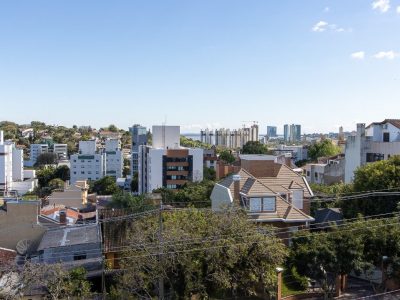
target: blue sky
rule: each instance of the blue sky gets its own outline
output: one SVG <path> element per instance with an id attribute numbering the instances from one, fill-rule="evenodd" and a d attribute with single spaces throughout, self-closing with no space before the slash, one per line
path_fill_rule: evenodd
<path id="1" fill-rule="evenodd" d="M 300 123 L 305 133 L 335 131 L 342 124 L 346 130 L 353 130 L 356 122 L 380 121 L 386 118 L 400 118 L 400 0 L 341 0 L 336 1 L 314 0 L 292 1 L 238 0 L 162 0 L 156 1 L 112 0 L 34 0 L 2 0 L 0 4 L 0 119 L 24 123 L 34 120 L 41 120 L 51 124 L 104 126 L 113 123 L 124 129 L 137 122 L 147 126 L 163 123 L 181 125 L 184 132 L 197 132 L 200 127 L 241 127 L 243 121 L 258 120 L 264 133 L 266 125 L 278 125 L 280 133 L 284 123 Z"/>

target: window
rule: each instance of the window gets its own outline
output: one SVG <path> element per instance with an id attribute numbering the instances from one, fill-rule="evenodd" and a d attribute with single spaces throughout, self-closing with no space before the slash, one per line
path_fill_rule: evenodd
<path id="1" fill-rule="evenodd" d="M 384 132 L 383 135 L 383 142 L 390 142 L 390 133 L 388 132 Z"/>
<path id="2" fill-rule="evenodd" d="M 275 211 L 275 197 L 266 197 L 264 198 L 263 199 L 263 211 Z"/>
<path id="3" fill-rule="evenodd" d="M 303 205 L 304 201 L 303 202 L 304 196 L 304 191 L 300 189 L 296 190 L 292 190 L 293 196 L 292 200 L 293 206 L 294 206 L 299 209 L 303 209 Z"/>
<path id="4" fill-rule="evenodd" d="M 311 176 L 310 175 L 310 171 L 307 171 L 307 177 Z"/>
<path id="5" fill-rule="evenodd" d="M 86 253 L 75 253 L 74 256 L 74 261 L 85 260 L 87 257 Z"/>
<path id="6" fill-rule="evenodd" d="M 316 171 L 314 175 L 315 179 L 318 179 L 318 173 Z"/>
<path id="7" fill-rule="evenodd" d="M 251 198 L 250 201 L 250 212 L 261 212 L 261 198 Z"/>
<path id="8" fill-rule="evenodd" d="M 81 174 L 85 174 L 85 172 L 83 171 L 81 171 Z"/>

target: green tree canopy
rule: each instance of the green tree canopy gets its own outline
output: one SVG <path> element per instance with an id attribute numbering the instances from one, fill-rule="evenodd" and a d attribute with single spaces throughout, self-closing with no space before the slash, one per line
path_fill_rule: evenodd
<path id="1" fill-rule="evenodd" d="M 43 153 L 38 156 L 37 160 L 35 165 L 39 167 L 41 166 L 48 165 L 53 165 L 57 163 L 57 155 L 54 153 L 50 153 L 50 152 L 48 153 Z"/>
<path id="2" fill-rule="evenodd" d="M 400 189 L 400 156 L 395 156 L 387 160 L 367 164 L 357 169 L 354 174 L 354 182 L 353 186 L 355 192 L 360 192 L 391 189 Z M 344 201 L 341 205 L 347 217 L 353 217 L 359 214 L 365 215 L 365 216 L 390 213 L 394 211 L 398 211 L 398 205 L 400 201 L 398 196 L 382 195 L 376 194 L 360 199 L 356 199 L 349 201 Z"/>
<path id="3" fill-rule="evenodd" d="M 92 183 L 91 191 L 96 193 L 100 195 L 112 195 L 116 193 L 120 190 L 118 186 L 114 177 L 108 176 L 106 176 Z"/>
<path id="4" fill-rule="evenodd" d="M 219 158 L 223 161 L 228 164 L 231 164 L 235 162 L 236 160 L 235 156 L 234 156 L 230 150 L 226 149 L 223 149 L 219 154 Z"/>
<path id="5" fill-rule="evenodd" d="M 214 214 L 210 211 L 190 209 L 188 210 L 167 212 L 163 213 L 163 245 L 161 250 L 164 254 L 160 260 L 157 255 L 160 251 L 159 245 L 156 239 L 159 221 L 157 216 L 138 221 L 133 223 L 129 240 L 130 245 L 147 245 L 143 247 L 133 247 L 125 252 L 121 265 L 126 271 L 120 276 L 117 288 L 121 291 L 120 298 L 128 299 L 138 297 L 152 298 L 157 296 L 157 284 L 160 276 L 164 278 L 166 292 L 170 294 L 175 299 L 188 299 L 195 295 L 205 299 L 218 294 L 220 299 L 234 294 L 238 296 L 254 295 L 260 286 L 269 291 L 275 290 L 277 276 L 275 268 L 283 264 L 286 256 L 286 248 L 279 239 L 259 233 L 255 224 L 248 222 L 247 215 L 242 212 L 232 212 L 225 214 Z"/>
<path id="6" fill-rule="evenodd" d="M 341 153 L 341 148 L 335 145 L 334 145 L 332 141 L 328 139 L 325 139 L 310 146 L 308 150 L 308 155 L 311 160 L 316 160 L 321 157 L 333 156 Z"/>
<path id="7" fill-rule="evenodd" d="M 263 144 L 257 141 L 249 141 L 243 146 L 242 153 L 245 154 L 268 154 L 270 153 L 266 145 Z"/>

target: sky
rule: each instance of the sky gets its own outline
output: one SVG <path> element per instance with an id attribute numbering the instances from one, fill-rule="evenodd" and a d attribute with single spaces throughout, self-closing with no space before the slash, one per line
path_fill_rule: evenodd
<path id="1" fill-rule="evenodd" d="M 125 129 L 134 124 L 149 126 L 157 124 L 181 125 L 181 132 L 197 132 L 202 128 L 237 128 L 258 120 L 262 132 L 266 132 L 266 125 L 276 125 L 280 134 L 285 123 L 302 124 L 303 133 L 338 131 L 340 125 L 346 130 L 354 130 L 356 123 L 367 123 L 388 118 L 400 118 L 400 0 L 305 0 L 301 1 L 285 0 L 274 1 L 256 0 L 148 0 L 144 1 L 128 0 L 1 0 L 0 5 L 0 119 L 23 123 L 38 120 L 57 125 L 90 125 L 96 128 L 113 124 Z"/>

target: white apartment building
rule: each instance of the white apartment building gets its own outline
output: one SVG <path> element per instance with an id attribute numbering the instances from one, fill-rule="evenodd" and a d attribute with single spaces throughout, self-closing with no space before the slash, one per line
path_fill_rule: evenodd
<path id="1" fill-rule="evenodd" d="M 71 184 L 75 184 L 78 181 L 86 180 L 93 181 L 100 179 L 106 175 L 106 154 L 97 151 L 97 140 L 92 140 L 88 141 L 79 141 L 79 153 L 77 154 L 71 155 L 70 160 L 71 169 L 70 170 L 70 178 Z"/>
<path id="2" fill-rule="evenodd" d="M 180 188 L 188 182 L 199 182 L 203 180 L 203 149 L 191 148 L 185 148 L 180 146 L 180 126 L 153 126 L 153 146 L 149 146 L 143 145 L 139 147 L 138 167 L 139 175 L 139 194 L 150 193 L 154 190 L 163 187 L 175 190 Z"/>
<path id="3" fill-rule="evenodd" d="M 354 177 L 354 171 L 359 167 L 371 162 L 382 160 L 385 160 L 395 155 L 400 155 L 400 119 L 387 119 L 381 122 L 375 122 L 366 127 L 365 124 L 357 124 L 357 129 L 356 134 L 347 138 L 345 149 L 345 157 L 346 161 L 345 168 L 345 182 L 348 183 L 352 182 Z"/>
<path id="4" fill-rule="evenodd" d="M 16 148 L 14 143 L 10 142 L 4 141 L 3 131 L 0 131 L 0 192 L 6 194 L 12 192 L 16 192 L 20 195 L 33 191 L 37 184 L 35 177 L 35 172 L 28 171 L 24 171 L 23 160 L 23 150 Z"/>
<path id="5" fill-rule="evenodd" d="M 31 167 L 35 165 L 39 156 L 44 153 L 48 153 L 49 151 L 49 146 L 46 144 L 31 144 L 30 147 L 30 160 L 25 162 L 25 166 Z"/>
<path id="6" fill-rule="evenodd" d="M 295 146 L 279 145 L 277 149 L 274 150 L 275 154 L 278 155 L 284 155 L 293 159 L 294 163 L 295 162 L 308 159 L 308 150 L 306 147 L 299 145 L 300 146 Z"/>
<path id="7" fill-rule="evenodd" d="M 111 176 L 117 178 L 122 178 L 123 176 L 123 153 L 121 147 L 121 141 L 118 139 L 109 139 L 105 141 L 106 166 L 106 174 L 107 176 Z"/>
<path id="8" fill-rule="evenodd" d="M 68 158 L 68 145 L 66 144 L 54 144 L 51 149 L 53 153 L 57 155 L 57 159 L 60 160 L 67 160 Z"/>

